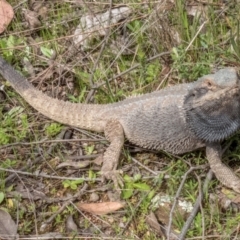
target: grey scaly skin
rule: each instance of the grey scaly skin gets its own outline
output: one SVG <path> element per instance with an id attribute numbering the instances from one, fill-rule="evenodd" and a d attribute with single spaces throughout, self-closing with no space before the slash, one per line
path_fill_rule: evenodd
<path id="1" fill-rule="evenodd" d="M 136 145 L 150 149 L 163 150 L 175 154 L 182 154 L 202 147 L 206 147 L 206 154 L 211 168 L 219 180 L 228 187 L 233 188 L 236 192 L 240 192 L 240 179 L 225 165 L 221 161 L 221 150 L 220 141 L 228 137 L 238 130 L 240 126 L 240 82 L 235 69 L 231 68 L 222 69 L 214 74 L 203 76 L 193 83 L 181 84 L 144 95 L 129 98 L 117 103 L 103 105 L 89 104 L 77 104 L 58 100 L 47 96 L 35 89 L 31 84 L 0 57 L 0 74 L 11 83 L 12 87 L 33 107 L 41 113 L 54 120 L 61 123 L 81 128 L 98 132 L 103 132 L 110 144 L 103 156 L 103 165 L 101 171 L 103 177 L 114 180 L 115 186 L 118 186 L 119 182 L 117 171 L 118 160 L 125 138 Z"/>

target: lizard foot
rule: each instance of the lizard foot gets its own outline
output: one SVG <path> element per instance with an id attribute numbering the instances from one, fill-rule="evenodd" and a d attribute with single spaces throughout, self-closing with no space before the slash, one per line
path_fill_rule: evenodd
<path id="1" fill-rule="evenodd" d="M 227 187 L 232 188 L 235 192 L 240 193 L 240 179 L 239 178 L 237 179 L 230 184 L 229 185 L 225 184 Z"/>
<path id="2" fill-rule="evenodd" d="M 207 158 L 210 164 L 210 166 L 216 177 L 221 183 L 227 187 L 232 188 L 235 192 L 240 193 L 240 179 L 229 167 L 222 163 L 221 158 L 222 152 L 221 145 L 217 143 L 208 143 L 207 147 L 206 145 L 206 150 Z"/>
<path id="3" fill-rule="evenodd" d="M 106 179 L 108 180 L 112 180 L 114 184 L 115 189 L 119 192 L 121 192 L 121 188 L 122 189 L 124 185 L 123 180 L 121 176 L 122 175 L 122 171 L 120 170 L 112 170 L 110 171 L 101 171 L 102 179 L 103 183 Z"/>

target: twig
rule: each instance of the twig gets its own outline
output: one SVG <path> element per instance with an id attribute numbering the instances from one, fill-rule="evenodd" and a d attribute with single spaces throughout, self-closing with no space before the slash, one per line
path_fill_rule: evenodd
<path id="1" fill-rule="evenodd" d="M 71 127 L 72 129 L 83 134 L 92 138 L 96 140 L 98 139 L 99 141 L 106 140 L 106 138 L 101 135 L 100 135 L 97 133 L 91 132 L 88 130 L 83 129 L 74 127 Z"/>
<path id="2" fill-rule="evenodd" d="M 82 211 L 72 202 L 71 201 L 72 206 L 86 219 L 89 221 L 87 222 L 90 222 L 100 234 L 101 235 L 103 236 L 104 234 L 100 228 L 99 229 L 98 225 L 96 225 L 95 221 L 92 220 L 92 217 L 89 216 L 84 214 L 83 211 Z M 97 218 L 99 217 L 96 217 L 97 219 L 102 221 L 104 220 Z M 92 237 L 91 239 L 93 239 Z M 103 239 L 102 237 L 101 239 Z M 113 239 L 112 237 L 111 239 Z M 95 237 L 94 238 L 95 240 Z M 104 238 L 105 240 L 105 237 Z"/>
<path id="3" fill-rule="evenodd" d="M 47 140 L 31 142 L 30 143 L 26 142 L 21 142 L 13 143 L 1 146 L 0 149 L 0 150 L 6 148 L 20 145 L 25 146 L 33 145 L 36 144 L 53 143 L 61 143 L 78 142 L 84 141 L 93 142 L 98 142 L 103 140 L 99 139 L 56 139 L 54 140 Z"/>
<path id="4" fill-rule="evenodd" d="M 193 210 L 189 216 L 183 227 L 179 236 L 179 240 L 184 240 L 187 232 L 197 213 L 199 209 L 201 203 L 203 199 L 203 196 L 206 192 L 208 188 L 209 182 L 212 180 L 213 174 L 212 170 L 210 169 L 207 174 L 206 178 L 203 185 L 202 191 L 199 192 L 199 195 L 193 208 Z"/>
<path id="5" fill-rule="evenodd" d="M 202 203 L 202 201 L 200 201 L 200 206 L 199 204 L 200 211 L 202 215 L 201 221 L 202 223 L 202 240 L 206 239 L 205 238 L 204 233 L 205 235 L 205 226 L 204 217 L 204 213 Z M 203 198 L 202 183 L 200 178 L 195 172 L 195 175 L 198 181 L 198 186 L 199 194 L 200 198 L 204 199 Z"/>
<path id="6" fill-rule="evenodd" d="M 139 165 L 146 170 L 155 175 L 155 176 L 159 174 L 159 173 L 156 172 L 152 170 L 138 161 L 138 160 L 132 157 L 131 158 L 133 161 L 134 162 Z"/>
<path id="7" fill-rule="evenodd" d="M 134 217 L 135 217 L 135 213 L 136 213 L 139 207 L 145 198 L 148 194 L 147 192 L 138 203 L 135 207 L 134 205 L 133 211 L 126 224 L 125 225 L 124 229 L 117 235 L 119 236 L 123 235 L 123 234 L 131 222 Z"/>
<path id="8" fill-rule="evenodd" d="M 110 237 L 106 236 L 99 236 L 101 237 L 96 236 L 96 234 L 92 236 L 88 232 L 88 234 L 81 233 L 81 235 L 74 236 L 74 237 L 70 235 L 71 236 L 64 235 L 64 237 L 61 233 L 55 232 L 49 232 L 51 233 L 47 233 L 39 235 L 32 235 L 22 236 L 22 235 L 17 239 L 22 240 L 47 240 L 52 239 L 69 240 L 73 239 L 78 240 L 93 240 L 91 239 L 100 240 L 122 240 L 136 240 L 136 238 L 117 237 L 114 237 L 114 239 L 111 235 Z M 103 232 L 99 230 L 100 234 L 101 233 Z"/>
<path id="9" fill-rule="evenodd" d="M 67 158 L 70 160 L 86 160 L 96 158 L 102 155 L 103 154 L 93 154 L 91 155 L 80 155 L 68 156 Z"/>
<path id="10" fill-rule="evenodd" d="M 92 181 L 101 181 L 101 179 L 99 178 L 80 178 L 68 177 L 54 176 L 48 175 L 44 173 L 34 174 L 35 173 L 24 172 L 19 170 L 9 169 L 1 168 L 0 166 L 0 171 L 10 172 L 14 173 L 14 178 L 16 174 L 27 175 L 27 176 L 38 177 L 48 178 L 52 179 L 69 180 L 75 180 Z"/>
<path id="11" fill-rule="evenodd" d="M 15 10 L 16 12 L 16 9 L 28 1 L 26 0 L 24 0 L 20 2 L 12 8 Z"/>
<path id="12" fill-rule="evenodd" d="M 57 136 L 56 138 L 59 140 L 61 140 L 64 136 L 67 129 L 68 128 L 64 128 Z M 12 174 L 5 179 L 5 181 L 6 183 L 16 177 L 16 171 L 13 170 L 14 174 Z M 31 163 L 32 165 L 33 166 L 38 163 L 42 161 L 43 161 L 43 157 L 41 156 L 38 157 Z M 52 151 L 56 144 L 57 143 L 52 143 L 47 151 L 48 156 L 50 154 L 51 154 Z M 27 165 L 19 169 L 19 171 L 23 171 L 27 169 L 28 168 L 30 167 Z M 1 148 L 0 148 L 1 150 L 4 146 Z M 29 144 L 31 144 L 30 142 Z"/>
<path id="13" fill-rule="evenodd" d="M 124 71 L 119 74 L 114 76 L 110 79 L 107 81 L 109 84 L 109 82 L 122 76 L 130 72 L 136 68 L 140 67 L 142 64 L 138 63 L 140 64 L 136 64 L 130 68 Z M 147 59 L 146 62 L 147 63 L 148 63 L 158 58 L 166 55 L 170 55 L 171 53 L 171 51 L 165 51 L 167 52 L 163 52 Z M 106 81 L 101 83 L 100 83 L 95 86 L 92 87 L 96 89 L 97 89 L 103 85 L 107 83 L 106 82 Z"/>
<path id="14" fill-rule="evenodd" d="M 75 194 L 71 200 L 69 200 L 62 205 L 58 211 L 57 211 L 41 225 L 40 230 L 40 231 L 44 231 L 48 224 L 52 222 L 56 217 L 59 214 L 64 211 L 64 210 L 68 205 L 72 203 L 72 200 L 74 200 L 82 196 L 85 192 L 88 187 L 89 186 L 85 183 L 81 190 Z"/>
<path id="15" fill-rule="evenodd" d="M 171 68 L 171 69 L 161 81 L 157 88 L 156 87 L 156 91 L 158 91 L 164 82 L 169 76 L 173 71 L 173 68 Z"/>
<path id="16" fill-rule="evenodd" d="M 204 26 L 208 21 L 207 19 L 206 21 L 204 21 L 200 27 L 199 28 L 199 29 L 189 44 L 185 50 L 186 51 L 188 51 L 190 47 L 200 32 Z"/>
<path id="17" fill-rule="evenodd" d="M 195 170 L 202 169 L 204 169 L 202 168 L 206 166 L 205 165 L 203 166 L 191 167 L 184 175 L 179 187 L 176 194 L 174 198 L 174 200 L 170 213 L 169 218 L 169 222 L 167 227 L 167 231 L 166 236 L 167 234 L 167 240 L 171 239 L 170 238 L 171 227 L 173 218 L 173 213 L 177 204 L 177 202 L 183 187 L 188 175 L 193 171 Z"/>
<path id="18" fill-rule="evenodd" d="M 106 33 L 103 41 L 102 42 L 101 48 L 99 52 L 98 56 L 95 62 L 94 63 L 93 69 L 91 71 L 91 75 L 89 80 L 91 85 L 91 87 L 93 87 L 93 81 L 94 73 L 97 67 L 97 65 L 99 61 L 105 47 L 110 35 L 110 29 L 112 28 L 107 28 L 107 32 Z M 86 102 L 87 104 L 96 90 L 92 88 L 87 95 L 85 103 Z M 109 16 L 107 25 L 109 26 L 111 21 L 111 12 L 112 4 L 112 0 L 110 0 L 109 12 Z M 100 21 L 99 21 L 100 23 L 102 22 Z"/>

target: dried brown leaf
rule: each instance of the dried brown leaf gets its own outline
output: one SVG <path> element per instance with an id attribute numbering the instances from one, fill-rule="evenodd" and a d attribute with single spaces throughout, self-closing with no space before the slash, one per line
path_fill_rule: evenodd
<path id="1" fill-rule="evenodd" d="M 103 13 L 96 14 L 95 16 L 91 15 L 86 15 L 81 17 L 80 22 L 74 33 L 73 40 L 73 41 L 76 46 L 80 46 L 84 49 L 86 49 L 90 47 L 89 45 L 92 40 L 93 39 L 98 37 L 99 36 L 105 36 L 109 27 L 115 24 L 121 20 L 122 19 L 126 18 L 130 15 L 131 11 L 130 7 L 122 6 L 120 7 L 111 9 L 109 14 L 109 10 Z M 111 16 L 110 20 L 109 21 L 109 16 Z"/>
<path id="2" fill-rule="evenodd" d="M 161 227 L 154 213 L 153 212 L 149 212 L 151 213 L 146 217 L 146 223 L 150 225 L 150 227 L 156 231 L 158 235 L 163 236 L 164 236 L 161 230 Z"/>
<path id="3" fill-rule="evenodd" d="M 13 220 L 10 214 L 7 212 L 1 209 L 0 210 L 0 238 L 3 239 L 15 239 L 15 237 L 17 233 L 17 226 Z"/>
<path id="4" fill-rule="evenodd" d="M 0 33 L 4 32 L 7 27 L 11 21 L 14 15 L 14 12 L 12 6 L 4 0 L 1 0 L 0 3 Z"/>
<path id="5" fill-rule="evenodd" d="M 125 203 L 123 202 L 104 202 L 100 203 L 78 203 L 76 204 L 79 209 L 84 211 L 92 213 L 98 215 L 102 215 L 117 211 L 125 206 Z"/>

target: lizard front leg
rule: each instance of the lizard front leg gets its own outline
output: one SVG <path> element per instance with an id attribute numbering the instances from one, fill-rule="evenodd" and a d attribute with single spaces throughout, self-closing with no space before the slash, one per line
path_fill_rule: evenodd
<path id="1" fill-rule="evenodd" d="M 222 154 L 222 149 L 220 144 L 218 143 L 208 143 L 206 146 L 206 154 L 211 168 L 217 178 L 221 183 L 239 193 L 240 193 L 240 178 L 237 177 L 231 169 L 224 164 L 223 164 L 221 160 Z"/>
<path id="2" fill-rule="evenodd" d="M 121 124 L 116 120 L 111 120 L 107 122 L 107 123 L 104 130 L 105 135 L 108 141 L 110 141 L 110 145 L 109 146 L 105 152 L 103 158 L 103 165 L 101 169 L 101 173 L 103 177 L 104 178 L 113 180 L 116 189 L 119 190 L 119 185 L 123 188 L 123 184 L 116 169 L 118 169 L 117 168 L 122 147 L 124 143 L 124 132 Z"/>

